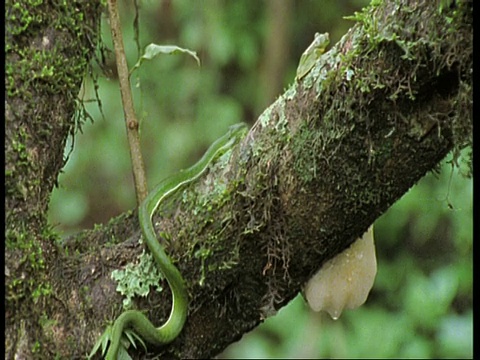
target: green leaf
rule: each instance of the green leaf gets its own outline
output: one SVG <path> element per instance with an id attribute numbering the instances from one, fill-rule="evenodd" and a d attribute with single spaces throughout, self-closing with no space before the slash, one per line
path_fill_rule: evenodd
<path id="1" fill-rule="evenodd" d="M 136 340 L 137 341 L 141 344 L 145 351 L 147 351 L 147 348 L 145 343 L 141 337 L 134 331 L 129 329 L 126 329 L 124 332 L 125 336 L 127 336 L 127 337 L 130 342 L 135 348 L 136 349 L 137 348 L 136 344 Z"/>
<path id="2" fill-rule="evenodd" d="M 135 339 L 133 337 L 134 332 L 133 332 L 128 329 L 126 330 L 124 330 L 124 335 L 128 340 L 128 342 L 132 344 L 135 349 L 137 348 L 135 341 Z"/>
<path id="3" fill-rule="evenodd" d="M 101 346 L 102 348 L 102 355 L 105 354 L 107 347 L 111 337 L 111 334 L 112 326 L 107 326 L 107 327 L 103 333 L 98 339 L 94 345 L 91 352 L 90 353 L 87 357 L 87 359 L 91 359 Z"/>
<path id="4" fill-rule="evenodd" d="M 193 57 L 197 62 L 200 67 L 200 60 L 198 57 L 196 52 L 191 50 L 182 48 L 175 45 L 159 45 L 151 43 L 145 49 L 144 53 L 137 62 L 134 66 L 130 72 L 130 74 L 140 66 L 144 60 L 151 60 L 155 57 L 160 54 L 175 55 L 180 53 L 184 53 L 189 55 Z"/>

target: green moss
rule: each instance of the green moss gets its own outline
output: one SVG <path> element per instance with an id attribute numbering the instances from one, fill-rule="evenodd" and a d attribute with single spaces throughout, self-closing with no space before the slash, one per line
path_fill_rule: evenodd
<path id="1" fill-rule="evenodd" d="M 27 313 L 31 316 L 29 323 L 29 336 L 38 340 L 30 345 L 32 353 L 45 355 L 45 349 L 52 349 L 51 345 L 42 332 L 41 310 L 50 312 L 55 303 L 47 301 L 54 291 L 54 285 L 50 282 L 52 266 L 48 264 L 57 261 L 54 244 L 58 236 L 47 223 L 46 214 L 49 194 L 60 169 L 63 165 L 63 148 L 66 137 L 75 128 L 74 107 L 78 93 L 89 59 L 90 47 L 96 38 L 93 22 L 98 19 L 96 3 L 72 3 L 67 1 L 47 2 L 40 0 L 8 0 L 5 7 L 5 46 L 6 64 L 5 68 L 6 122 L 5 163 L 6 217 L 5 244 L 7 251 L 6 260 L 5 295 L 7 311 L 16 313 L 17 320 Z M 85 13 L 92 15 L 87 19 Z"/>
<path id="2" fill-rule="evenodd" d="M 396 1 L 386 4 L 382 1 L 372 2 L 369 7 L 349 18 L 359 23 L 360 27 L 351 40 L 355 44 L 354 48 L 342 55 L 342 69 L 339 73 L 344 74 L 351 86 L 351 94 L 356 94 L 356 98 L 350 100 L 343 94 L 342 99 L 344 103 L 331 107 L 333 114 L 326 113 L 322 120 L 340 112 L 348 115 L 351 104 L 355 103 L 357 109 L 368 109 L 375 99 L 386 98 L 391 101 L 391 107 L 402 110 L 414 107 L 416 100 L 428 105 L 429 98 L 447 98 L 449 94 L 442 93 L 442 89 L 453 89 L 452 84 L 459 84 L 454 95 L 459 101 L 449 99 L 455 110 L 450 112 L 449 126 L 453 129 L 453 153 L 459 153 L 462 148 L 472 144 L 472 135 L 468 102 L 471 94 L 471 80 L 458 78 L 458 73 L 468 73 L 472 68 L 471 53 L 468 49 L 460 51 L 456 50 L 465 47 L 465 39 L 471 39 L 471 29 L 462 27 L 470 22 L 460 17 L 471 16 L 471 9 L 467 3 L 447 0 L 439 2 L 439 11 L 433 14 L 425 14 L 424 18 L 431 23 L 419 27 L 418 22 L 417 5 L 406 6 L 403 1 Z M 435 127 L 441 125 L 438 121 L 429 123 L 422 119 L 408 118 L 411 137 L 421 140 L 434 128 L 441 134 L 442 130 Z M 371 120 L 376 114 L 365 112 L 364 117 L 359 117 L 357 112 L 356 122 L 375 127 Z M 421 82 L 424 68 L 438 76 L 427 84 Z M 391 122 L 391 135 L 397 126 L 402 126 L 405 119 L 394 121 L 392 115 L 384 120 Z M 445 109 L 438 108 L 438 100 L 430 112 L 436 117 Z M 339 89 L 328 88 L 328 83 L 320 82 L 328 94 L 335 94 Z M 371 156 L 384 155 L 389 150 L 375 149 Z M 383 11 L 382 16 L 378 17 L 377 10 Z M 391 109 L 385 109 L 385 114 L 392 113 Z M 425 93 L 425 87 L 432 89 L 429 93 Z M 357 94 L 365 94 L 360 99 Z M 435 29 L 426 32 L 422 29 Z M 319 99 L 322 106 L 324 99 Z"/>
<path id="3" fill-rule="evenodd" d="M 13 278 L 7 277 L 6 288 L 6 292 L 5 296 L 7 300 L 19 300 L 31 296 L 35 304 L 42 296 L 49 296 L 52 291 L 51 286 L 42 274 L 45 269 L 45 261 L 42 249 L 34 237 L 30 232 L 28 228 L 24 227 L 20 229 L 7 228 L 6 233 L 6 240 L 5 245 L 7 250 L 14 251 L 18 254 L 17 264 L 22 268 L 24 273 L 37 274 L 35 278 L 31 277 Z"/>
<path id="4" fill-rule="evenodd" d="M 28 194 L 36 193 L 40 189 L 41 176 L 31 176 L 38 173 L 44 164 L 39 163 L 38 147 L 42 147 L 42 141 L 56 141 L 53 131 L 58 125 L 73 134 L 72 117 L 60 119 L 45 118 L 53 106 L 60 106 L 37 101 L 41 98 L 61 95 L 65 101 L 65 112 L 68 113 L 68 108 L 72 109 L 89 60 L 87 54 L 88 49 L 85 45 L 85 36 L 91 36 L 92 30 L 84 19 L 84 15 L 79 6 L 72 6 L 67 2 L 52 7 L 42 1 L 33 1 L 25 0 L 6 5 L 6 13 L 6 92 L 8 99 L 8 121 L 16 119 L 15 128 L 7 126 L 11 133 L 7 133 L 6 156 L 6 185 L 7 193 L 14 198 L 25 199 Z M 66 36 L 77 35 L 77 42 Z M 56 166 L 62 166 L 61 160 Z"/>
<path id="5" fill-rule="evenodd" d="M 92 42 L 96 36 L 91 24 L 85 19 L 85 12 L 96 11 L 97 4 L 86 4 L 73 6 L 67 1 L 57 4 L 53 7 L 41 0 L 24 0 L 14 2 L 6 5 L 6 55 L 12 61 L 7 61 L 6 68 L 6 92 L 9 97 L 20 97 L 27 101 L 32 98 L 33 94 L 60 94 L 70 96 L 71 103 L 75 103 L 75 98 L 89 62 L 89 50 L 85 43 L 85 37 L 88 36 Z"/>
<path id="6" fill-rule="evenodd" d="M 33 15 L 31 9 L 40 5 L 43 3 L 43 0 L 39 0 L 35 1 L 32 0 L 25 3 L 20 2 L 15 2 L 9 6 L 7 13 L 6 20 L 15 25 L 10 28 L 12 35 L 18 35 L 23 33 L 29 28 L 32 23 L 37 22 L 41 19 L 40 15 Z"/>
<path id="7" fill-rule="evenodd" d="M 37 341 L 39 340 L 35 341 L 33 345 L 31 350 L 32 352 L 32 354 L 39 353 L 41 349 L 41 345 L 39 341 Z"/>
<path id="8" fill-rule="evenodd" d="M 196 282 L 201 286 L 205 285 L 205 281 L 211 272 L 228 269 L 238 262 L 238 245 L 233 241 L 226 249 L 223 235 L 231 230 L 234 214 L 226 212 L 225 217 L 221 219 L 216 218 L 211 214 L 217 214 L 221 209 L 230 204 L 239 183 L 224 182 L 224 176 L 208 177 L 205 186 L 210 190 L 196 192 L 193 188 L 183 193 L 182 203 L 186 211 L 191 211 L 196 215 L 194 219 L 201 219 L 201 223 L 193 223 L 188 219 L 179 219 L 181 223 L 178 237 L 189 239 L 188 244 L 187 257 L 191 258 L 192 262 L 200 264 L 195 272 L 198 274 Z M 220 173 L 232 156 L 232 151 L 228 151 L 213 164 L 211 169 L 212 173 Z M 208 238 L 204 234 L 209 234 Z"/>

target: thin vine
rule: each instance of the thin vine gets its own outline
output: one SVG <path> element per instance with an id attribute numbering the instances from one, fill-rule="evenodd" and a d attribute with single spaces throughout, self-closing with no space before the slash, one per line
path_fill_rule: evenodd
<path id="1" fill-rule="evenodd" d="M 132 166 L 137 202 L 139 206 L 147 194 L 147 186 L 144 163 L 141 151 L 139 133 L 139 123 L 136 116 L 133 104 L 133 100 L 130 85 L 129 72 L 124 49 L 121 27 L 117 4 L 117 0 L 108 0 L 109 16 L 113 43 L 115 51 L 116 61 L 121 95 L 124 112 Z"/>

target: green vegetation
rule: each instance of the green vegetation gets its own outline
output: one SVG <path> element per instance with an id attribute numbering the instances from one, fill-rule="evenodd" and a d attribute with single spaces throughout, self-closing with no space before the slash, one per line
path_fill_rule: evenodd
<path id="1" fill-rule="evenodd" d="M 460 167 L 453 170 L 450 163 L 444 161 L 440 172 L 428 175 L 376 222 L 375 234 L 378 257 L 378 276 L 367 303 L 357 311 L 346 311 L 338 321 L 310 312 L 300 296 L 261 326 L 225 351 L 223 357 L 279 358 L 298 357 L 389 357 L 456 358 L 473 356 L 473 339 L 472 180 L 462 175 L 470 172 L 461 160 L 470 156 L 468 149 L 458 161 Z M 256 0 L 233 2 L 206 1 L 198 2 L 179 0 L 170 8 L 162 8 L 159 2 L 143 2 L 140 9 L 139 40 L 142 49 L 149 44 L 174 44 L 196 51 L 201 61 L 201 68 L 191 58 L 182 56 L 161 56 L 145 63 L 131 75 L 137 113 L 141 119 L 141 137 L 150 189 L 166 176 L 195 162 L 209 145 L 232 124 L 244 121 L 253 122 L 264 109 L 258 103 L 263 62 L 270 54 L 266 54 L 268 9 Z M 118 85 L 115 79 L 114 61 L 106 51 L 105 69 L 110 78 L 100 76 L 95 82 L 86 78 L 83 89 L 85 108 L 96 122 L 84 124 L 74 143 L 66 146 L 66 153 L 74 147 L 51 201 L 50 222 L 68 234 L 82 228 L 90 228 L 134 207 L 135 198 Z M 342 19 L 366 5 L 368 1 L 352 0 L 347 2 L 325 1 L 297 2 L 290 15 L 289 38 L 290 53 L 274 54 L 285 58 L 282 87 L 275 89 L 278 96 L 288 84 L 293 82 L 300 55 L 311 42 L 315 32 L 330 32 L 332 47 L 354 22 Z M 133 25 L 134 7 L 129 5 L 120 8 L 124 23 L 124 38 L 130 69 L 139 58 Z M 49 80 L 51 67 L 60 65 L 38 60 L 43 65 L 35 70 L 35 79 Z M 202 263 L 212 255 L 201 246 L 192 256 Z M 407 59 L 411 44 L 389 39 L 399 45 Z M 224 194 L 220 186 L 213 195 L 224 202 Z M 233 253 L 225 255 L 225 267 L 235 258 Z M 362 75 L 345 68 L 347 78 Z M 109 28 L 103 26 L 103 37 L 108 44 Z M 102 111 L 94 100 L 96 92 L 101 100 Z M 359 11 L 354 19 L 362 21 L 362 16 Z M 23 152 L 19 141 L 18 153 L 21 158 Z M 296 164 L 305 168 L 312 164 Z M 450 2 L 442 1 L 444 9 Z M 16 89 L 7 87 L 14 94 Z"/>

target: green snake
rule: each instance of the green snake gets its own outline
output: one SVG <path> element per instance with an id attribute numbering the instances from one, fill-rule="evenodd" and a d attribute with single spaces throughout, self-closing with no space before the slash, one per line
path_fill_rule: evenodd
<path id="1" fill-rule="evenodd" d="M 133 328 L 137 334 L 150 344 L 157 346 L 168 344 L 174 340 L 180 333 L 186 320 L 188 308 L 188 296 L 182 276 L 165 252 L 163 247 L 157 239 L 152 221 L 153 214 L 161 202 L 169 196 L 201 176 L 213 160 L 231 148 L 247 132 L 247 125 L 240 123 L 230 127 L 228 132 L 211 145 L 200 160 L 194 165 L 160 182 L 150 193 L 141 204 L 139 208 L 139 221 L 144 239 L 153 256 L 157 266 L 161 271 L 168 282 L 172 292 L 172 306 L 169 318 L 161 327 L 156 328 L 144 314 L 137 310 L 129 310 L 122 313 L 114 322 L 111 334 L 110 343 L 105 360 L 117 360 L 117 355 L 123 331 L 127 328 Z"/>

